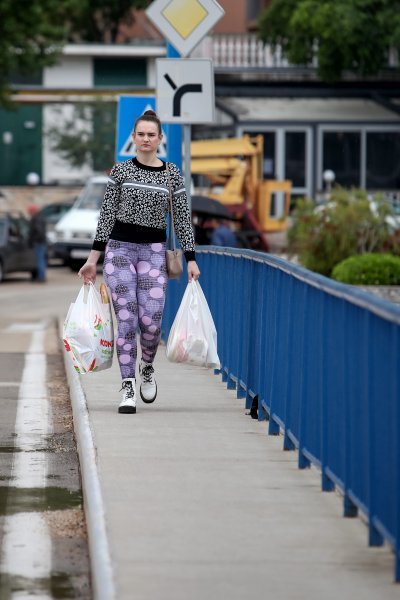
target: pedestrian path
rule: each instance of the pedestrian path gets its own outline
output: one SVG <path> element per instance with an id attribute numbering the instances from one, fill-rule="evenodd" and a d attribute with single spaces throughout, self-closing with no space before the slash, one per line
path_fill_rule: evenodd
<path id="1" fill-rule="evenodd" d="M 106 517 L 106 525 L 117 600 L 249 600 L 267 597 L 277 600 L 354 600 L 391 600 L 400 596 L 400 587 L 393 583 L 393 556 L 389 548 L 368 548 L 366 528 L 361 519 L 342 519 L 342 504 L 336 493 L 321 493 L 318 472 L 314 469 L 303 471 L 297 470 L 297 453 L 282 451 L 282 437 L 267 437 L 265 424 L 251 419 L 236 396 L 210 370 L 168 363 L 162 346 L 155 362 L 159 392 L 154 406 L 139 402 L 137 415 L 118 415 L 120 379 L 116 362 L 111 370 L 80 377 L 87 403 L 97 455 L 98 470 Z"/>

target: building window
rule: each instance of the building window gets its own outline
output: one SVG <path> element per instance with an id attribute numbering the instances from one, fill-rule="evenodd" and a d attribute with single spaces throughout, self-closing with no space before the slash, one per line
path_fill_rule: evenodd
<path id="1" fill-rule="evenodd" d="M 306 185 L 306 133 L 303 131 L 296 131 L 292 132 L 288 131 L 285 134 L 285 179 L 292 181 L 293 188 L 304 188 Z"/>
<path id="2" fill-rule="evenodd" d="M 40 70 L 36 72 L 22 74 L 15 72 L 9 75 L 8 80 L 9 85 L 17 85 L 34 86 L 32 85 L 43 86 L 43 72 L 44 71 Z"/>
<path id="3" fill-rule="evenodd" d="M 400 153 L 400 131 L 394 132 L 386 131 L 384 132 L 367 132 L 367 178 L 366 185 L 367 189 L 384 190 L 393 190 L 400 189 L 400 163 L 399 159 Z"/>
<path id="4" fill-rule="evenodd" d="M 361 184 L 360 176 L 361 150 L 361 136 L 360 132 L 348 131 L 333 131 L 327 132 L 325 131 L 323 135 L 323 171 L 328 169 L 334 171 L 336 177 L 334 182 L 344 187 L 359 187 Z"/>
<path id="5" fill-rule="evenodd" d="M 247 0 L 247 21 L 255 21 L 259 16 L 263 8 L 263 4 L 264 4 L 262 0 Z"/>
<path id="6" fill-rule="evenodd" d="M 276 133 L 273 131 L 263 131 L 261 133 L 264 139 L 263 150 L 263 177 L 266 179 L 276 179 L 276 163 L 275 159 L 276 137 Z M 254 131 L 244 131 L 243 133 L 253 137 L 260 134 L 260 132 Z"/>
<path id="7" fill-rule="evenodd" d="M 264 152 L 263 169 L 264 179 L 275 179 L 276 177 L 275 149 L 276 145 L 276 136 L 275 132 L 264 132 Z"/>
<path id="8" fill-rule="evenodd" d="M 123 86 L 146 85 L 147 81 L 146 68 L 146 60 L 134 58 L 100 58 L 94 60 L 94 84 L 96 87 L 117 86 Z"/>

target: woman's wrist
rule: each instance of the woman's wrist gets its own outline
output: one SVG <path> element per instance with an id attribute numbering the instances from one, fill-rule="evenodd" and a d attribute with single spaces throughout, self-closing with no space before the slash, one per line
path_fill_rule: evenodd
<path id="1" fill-rule="evenodd" d="M 97 264 L 101 253 L 97 250 L 91 250 L 87 259 L 86 263 L 90 265 L 96 266 Z"/>

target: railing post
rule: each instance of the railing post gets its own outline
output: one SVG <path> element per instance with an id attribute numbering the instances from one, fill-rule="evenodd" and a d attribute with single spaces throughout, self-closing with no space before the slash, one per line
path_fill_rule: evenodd
<path id="1" fill-rule="evenodd" d="M 241 342 L 239 355 L 241 358 L 237 365 L 238 382 L 237 397 L 245 396 L 245 407 L 250 409 L 254 399 L 254 391 L 257 395 L 258 390 L 254 390 L 251 394 L 251 381 L 249 377 L 249 367 L 252 361 L 259 359 L 258 353 L 255 349 L 256 342 L 253 337 L 254 333 L 251 330 L 251 325 L 254 320 L 255 315 L 253 315 L 251 310 L 241 311 L 240 320 L 240 336 Z M 245 304 L 249 293 L 253 295 L 254 291 L 252 284 L 253 278 L 253 270 L 254 266 L 249 264 L 244 258 L 241 258 L 238 265 L 238 273 L 242 286 L 243 298 Z"/>
<path id="2" fill-rule="evenodd" d="M 322 325 L 324 330 L 321 333 L 321 338 L 325 343 L 321 344 L 322 362 L 322 403 L 321 426 L 321 488 L 323 492 L 332 492 L 336 486 L 328 474 L 330 459 L 334 458 L 330 453 L 331 448 L 330 439 L 330 428 L 334 428 L 336 424 L 332 422 L 331 416 L 332 414 L 330 403 L 340 401 L 337 395 L 339 392 L 340 387 L 337 380 L 341 377 L 343 377 L 341 365 L 344 350 L 342 340 L 340 333 L 343 329 L 337 327 L 337 323 L 333 323 L 331 313 L 330 298 L 321 294 L 322 310 Z M 335 315 L 335 320 L 340 321 L 341 312 L 338 309 Z M 342 414 L 340 418 L 344 419 L 346 415 Z M 332 393 L 334 389 L 336 394 Z"/>
<path id="3" fill-rule="evenodd" d="M 358 516 L 358 508 L 350 498 L 347 492 L 345 492 L 343 502 L 343 516 L 347 518 L 353 518 Z"/>
<path id="4" fill-rule="evenodd" d="M 379 547 L 383 545 L 384 541 L 383 535 L 377 528 L 375 524 L 376 494 L 376 486 L 379 484 L 374 475 L 376 467 L 377 456 L 379 452 L 379 440 L 377 440 L 375 430 L 375 413 L 373 404 L 374 400 L 372 396 L 373 384 L 373 380 L 372 369 L 370 369 L 365 374 L 368 384 L 366 402 L 366 409 L 368 412 L 368 454 L 367 458 L 368 462 L 368 484 L 369 506 L 368 533 L 368 540 L 369 546 Z M 367 345 L 368 351 L 368 364 L 372 366 L 374 359 L 374 350 L 372 344 L 373 335 L 372 337 L 373 320 L 367 312 L 365 325 L 368 337 L 368 341 Z"/>
<path id="5" fill-rule="evenodd" d="M 353 388 L 351 372 L 352 360 L 354 350 L 349 343 L 344 345 L 344 374 L 345 386 L 348 391 L 348 395 L 346 400 L 345 407 L 344 421 L 345 427 L 345 448 L 344 479 L 343 516 L 347 518 L 353 518 L 358 516 L 358 508 L 349 496 L 349 483 L 351 479 L 351 468 L 353 457 L 353 442 L 351 428 L 351 413 L 350 408 L 353 397 Z M 346 332 L 351 325 L 353 316 L 351 310 L 353 307 L 348 304 L 344 304 L 344 318 L 343 325 Z"/>
<path id="6" fill-rule="evenodd" d="M 400 467 L 398 464 L 395 473 L 395 499 L 394 499 L 396 508 L 395 519 L 396 524 L 394 552 L 395 556 L 395 581 L 400 583 Z M 400 457 L 400 373 L 398 368 L 393 374 L 394 395 L 397 399 L 395 410 L 395 456 Z M 393 348 L 394 356 L 398 357 L 400 350 L 400 329 L 399 327 L 394 330 L 394 343 Z"/>

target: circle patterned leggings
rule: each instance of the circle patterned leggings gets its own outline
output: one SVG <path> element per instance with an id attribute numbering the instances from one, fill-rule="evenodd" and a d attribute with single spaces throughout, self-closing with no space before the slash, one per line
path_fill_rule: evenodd
<path id="1" fill-rule="evenodd" d="M 118 333 L 116 341 L 116 348 L 122 379 L 135 377 L 137 354 L 137 345 L 136 334 L 139 326 L 142 357 L 145 362 L 152 363 L 155 357 L 161 337 L 161 323 L 165 300 L 165 294 L 168 280 L 165 259 L 165 243 L 139 244 L 114 240 L 110 239 L 106 247 L 103 269 L 104 278 L 107 285 L 110 290 L 118 327 Z"/>

